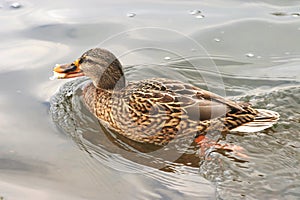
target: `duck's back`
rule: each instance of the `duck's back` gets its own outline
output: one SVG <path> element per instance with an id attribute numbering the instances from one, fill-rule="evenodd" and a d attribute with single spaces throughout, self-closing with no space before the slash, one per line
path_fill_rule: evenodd
<path id="1" fill-rule="evenodd" d="M 173 139 L 188 135 L 192 137 L 210 130 L 221 131 L 226 131 L 237 127 L 241 125 L 254 120 L 258 112 L 253 109 L 247 104 L 239 104 L 231 101 L 219 96 L 186 83 L 183 83 L 179 81 L 163 79 L 149 79 L 136 82 L 130 82 L 125 88 L 115 91 L 109 91 L 95 88 L 92 84 L 85 88 L 84 98 L 89 109 L 100 119 L 106 122 L 121 135 L 138 142 L 159 145 L 164 145 Z"/>

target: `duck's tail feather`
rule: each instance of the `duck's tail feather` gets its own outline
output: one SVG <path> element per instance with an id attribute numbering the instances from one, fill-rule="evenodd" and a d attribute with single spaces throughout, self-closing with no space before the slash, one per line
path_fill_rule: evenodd
<path id="1" fill-rule="evenodd" d="M 271 127 L 278 121 L 280 116 L 277 112 L 269 110 L 261 109 L 255 109 L 259 112 L 258 113 L 254 120 L 250 122 L 246 123 L 231 130 L 231 132 L 257 132 Z"/>

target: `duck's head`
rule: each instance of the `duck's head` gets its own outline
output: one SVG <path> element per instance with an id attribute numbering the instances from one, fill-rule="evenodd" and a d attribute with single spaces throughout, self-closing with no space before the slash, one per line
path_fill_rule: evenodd
<path id="1" fill-rule="evenodd" d="M 119 89 L 125 86 L 125 80 L 121 64 L 117 58 L 110 52 L 104 49 L 99 48 L 95 48 L 87 51 L 79 58 L 72 63 L 68 64 L 58 65 L 54 68 L 54 76 L 60 79 L 72 78 L 76 77 L 85 76 L 91 78 L 95 87 L 105 89 Z"/>

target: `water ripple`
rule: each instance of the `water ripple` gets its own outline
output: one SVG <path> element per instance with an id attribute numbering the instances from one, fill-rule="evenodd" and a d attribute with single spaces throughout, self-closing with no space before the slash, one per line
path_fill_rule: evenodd
<path id="1" fill-rule="evenodd" d="M 294 86 L 279 89 L 268 93 L 265 92 L 260 95 L 249 95 L 239 99 L 242 100 L 248 100 L 258 107 L 267 107 L 280 113 L 281 119 L 279 123 L 271 129 L 260 132 L 247 135 L 229 135 L 223 140 L 227 143 L 233 143 L 244 148 L 244 152 L 247 162 L 234 164 L 227 155 L 223 155 L 219 153 L 211 154 L 211 159 L 204 162 L 201 166 L 200 172 L 205 177 L 218 185 L 218 192 L 219 198 L 225 199 L 230 198 L 247 198 L 254 199 L 258 196 L 268 199 L 284 197 L 300 189 L 299 186 L 300 174 L 298 173 L 299 169 L 299 162 L 300 154 L 299 147 L 300 143 L 299 136 L 299 122 L 300 116 L 299 112 L 300 108 L 300 86 Z M 293 120 L 290 120 L 292 116 Z"/>

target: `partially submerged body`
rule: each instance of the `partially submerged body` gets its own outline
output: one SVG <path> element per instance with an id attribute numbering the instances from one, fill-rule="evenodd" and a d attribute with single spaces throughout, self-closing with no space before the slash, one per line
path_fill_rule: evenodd
<path id="1" fill-rule="evenodd" d="M 149 79 L 136 82 L 129 82 L 126 86 L 121 64 L 113 54 L 103 49 L 91 49 L 85 53 L 73 63 L 68 65 L 58 65 L 54 70 L 58 78 L 71 78 L 85 75 L 90 77 L 94 81 L 84 88 L 84 100 L 88 108 L 95 116 L 124 137 L 136 142 L 144 144 L 151 144 L 161 146 L 165 145 L 175 139 L 179 139 L 185 136 L 191 136 L 196 139 L 210 132 L 222 132 L 234 131 L 253 132 L 262 130 L 271 126 L 279 119 L 278 113 L 271 111 L 260 109 L 255 109 L 246 103 L 237 103 L 224 98 L 208 91 L 201 89 L 189 84 L 174 80 L 162 79 Z"/>

